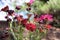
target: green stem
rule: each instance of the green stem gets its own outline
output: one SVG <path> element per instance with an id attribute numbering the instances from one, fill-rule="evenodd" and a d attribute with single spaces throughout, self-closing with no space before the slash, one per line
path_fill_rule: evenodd
<path id="1" fill-rule="evenodd" d="M 23 40 L 23 30 L 21 24 L 19 24 L 18 29 L 20 37 L 19 35 L 18 40 Z"/>
<path id="2" fill-rule="evenodd" d="M 13 35 L 15 40 L 17 40 L 17 39 L 13 31 L 12 26 L 12 22 L 10 22 L 10 30 L 12 34 Z"/>
<path id="3" fill-rule="evenodd" d="M 33 32 L 29 31 L 29 40 L 33 40 L 32 37 L 32 33 Z"/>

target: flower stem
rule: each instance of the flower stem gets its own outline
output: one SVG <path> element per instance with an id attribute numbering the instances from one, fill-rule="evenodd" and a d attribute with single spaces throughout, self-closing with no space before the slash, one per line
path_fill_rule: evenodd
<path id="1" fill-rule="evenodd" d="M 10 22 L 10 30 L 15 40 L 17 40 L 17 39 L 13 31 L 12 26 L 12 22 Z"/>

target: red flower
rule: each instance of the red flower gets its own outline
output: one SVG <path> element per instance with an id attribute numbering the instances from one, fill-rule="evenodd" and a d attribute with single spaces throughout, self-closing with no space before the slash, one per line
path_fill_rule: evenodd
<path id="1" fill-rule="evenodd" d="M 6 12 L 9 10 L 9 7 L 7 6 L 3 8 L 0 10 Z"/>
<path id="2" fill-rule="evenodd" d="M 49 29 L 47 30 L 51 29 L 52 26 L 50 25 L 45 25 L 46 29 Z"/>
<path id="3" fill-rule="evenodd" d="M 20 22 L 24 25 L 26 25 L 28 20 L 29 19 L 24 19 Z"/>
<path id="4" fill-rule="evenodd" d="M 25 25 L 27 30 L 34 31 L 36 30 L 36 25 L 31 23 Z"/>
<path id="5" fill-rule="evenodd" d="M 17 21 L 20 22 L 23 20 L 23 16 L 21 15 L 19 16 L 17 16 Z"/>

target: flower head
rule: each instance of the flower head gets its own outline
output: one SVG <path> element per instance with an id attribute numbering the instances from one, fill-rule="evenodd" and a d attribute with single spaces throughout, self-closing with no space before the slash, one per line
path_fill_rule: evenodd
<path id="1" fill-rule="evenodd" d="M 36 25 L 31 23 L 29 23 L 25 25 L 27 30 L 34 31 L 36 30 Z"/>
<path id="2" fill-rule="evenodd" d="M 25 9 L 28 11 L 30 11 L 32 9 L 29 7 Z"/>
<path id="3" fill-rule="evenodd" d="M 20 22 L 23 20 L 23 16 L 21 15 L 19 16 L 17 16 L 17 21 Z"/>
<path id="4" fill-rule="evenodd" d="M 8 22 L 12 21 L 12 19 L 8 18 L 7 21 Z"/>
<path id="5" fill-rule="evenodd" d="M 26 25 L 28 20 L 29 19 L 24 19 L 20 22 L 24 25 Z"/>
<path id="6" fill-rule="evenodd" d="M 5 7 L 0 10 L 6 12 L 10 9 L 9 8 L 8 5 L 7 7 L 6 5 Z"/>
<path id="7" fill-rule="evenodd" d="M 30 3 L 31 5 L 34 1 L 35 0 L 30 0 L 29 4 Z"/>
<path id="8" fill-rule="evenodd" d="M 14 14 L 14 10 L 8 10 L 8 15 L 13 15 Z"/>
<path id="9" fill-rule="evenodd" d="M 53 16 L 49 14 L 44 14 L 46 15 L 41 15 L 40 18 L 40 20 L 44 20 L 47 19 L 49 21 L 53 21 L 53 17 L 52 19 Z"/>
<path id="10" fill-rule="evenodd" d="M 26 3 L 29 8 L 31 5 L 30 3 Z"/>
<path id="11" fill-rule="evenodd" d="M 8 16 L 5 16 L 6 19 L 8 19 Z"/>
<path id="12" fill-rule="evenodd" d="M 19 10 L 21 9 L 20 6 L 16 6 L 16 9 Z"/>

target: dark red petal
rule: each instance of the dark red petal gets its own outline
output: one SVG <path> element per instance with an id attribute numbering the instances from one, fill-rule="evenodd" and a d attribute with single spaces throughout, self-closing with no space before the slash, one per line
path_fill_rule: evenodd
<path id="1" fill-rule="evenodd" d="M 24 19 L 20 22 L 24 25 L 26 25 L 28 20 L 29 19 Z"/>
<path id="2" fill-rule="evenodd" d="M 6 12 L 9 10 L 9 7 L 7 6 L 3 8 L 0 10 Z"/>
<path id="3" fill-rule="evenodd" d="M 36 25 L 30 23 L 25 25 L 27 30 L 34 31 L 36 30 Z"/>
<path id="4" fill-rule="evenodd" d="M 8 15 L 12 15 L 14 12 L 14 10 L 8 10 Z"/>
<path id="5" fill-rule="evenodd" d="M 10 19 L 11 18 L 7 19 L 7 22 L 13 21 Z"/>
<path id="6" fill-rule="evenodd" d="M 8 17 L 9 16 L 5 16 L 6 20 Z"/>
<path id="7" fill-rule="evenodd" d="M 16 9 L 19 10 L 21 9 L 20 6 L 16 6 Z"/>

